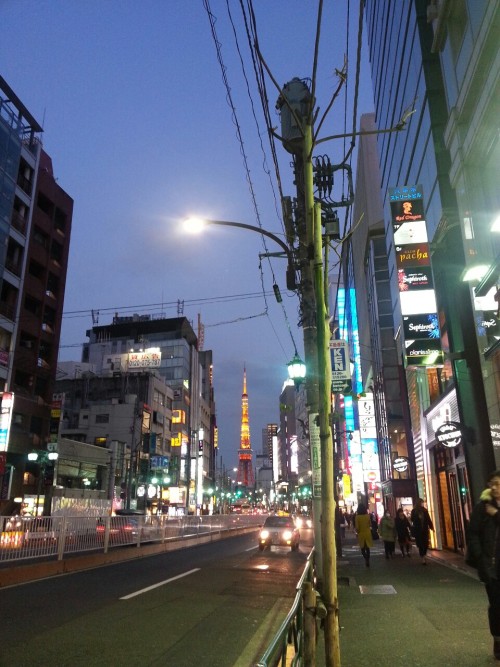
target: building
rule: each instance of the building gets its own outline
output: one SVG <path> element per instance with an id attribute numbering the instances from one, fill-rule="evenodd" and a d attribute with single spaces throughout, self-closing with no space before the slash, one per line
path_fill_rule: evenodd
<path id="1" fill-rule="evenodd" d="M 82 463 L 79 455 L 68 460 L 59 452 L 54 485 L 65 491 L 60 495 L 67 495 L 67 489 L 104 489 L 115 509 L 131 508 L 148 509 L 153 512 L 176 512 L 178 504 L 178 471 L 170 463 L 173 391 L 156 372 L 144 370 L 132 372 L 109 372 L 100 376 L 91 371 L 80 373 L 74 378 L 72 362 L 61 362 L 59 366 L 59 374 L 54 401 L 61 405 L 57 441 L 70 440 L 76 451 L 80 450 L 79 443 L 86 443 L 109 450 L 110 454 L 107 469 Z M 66 367 L 69 371 L 64 379 Z"/>
<path id="2" fill-rule="evenodd" d="M 95 326 L 86 333 L 90 341 L 83 346 L 82 362 L 93 364 L 98 375 L 131 373 L 141 369 L 154 369 L 173 391 L 172 410 L 172 425 L 170 447 L 170 465 L 178 474 L 178 506 L 184 504 L 191 513 L 211 510 L 215 485 L 215 454 L 216 430 L 212 356 L 210 352 L 198 350 L 198 339 L 186 317 L 154 319 L 151 315 L 122 317 L 116 314 L 111 324 Z"/>
<path id="3" fill-rule="evenodd" d="M 3 392 L 3 434 L 0 446 L 4 471 L 2 476 L 1 501 L 6 511 L 11 511 L 10 500 L 35 490 L 39 485 L 41 470 L 39 465 L 28 463 L 27 455 L 34 450 L 46 451 L 50 430 L 52 394 L 55 381 L 72 220 L 73 200 L 61 187 L 54 175 L 51 158 L 42 150 L 40 139 L 42 129 L 5 81 L 0 77 L 0 131 L 2 138 L 2 151 L 0 155 L 0 212 L 3 255 L 0 259 L 0 277 L 2 282 L 0 296 L 0 388 Z"/>
<path id="4" fill-rule="evenodd" d="M 410 108 L 415 112 L 406 118 L 405 130 L 378 134 L 377 147 L 380 169 L 380 200 L 382 204 L 389 291 L 401 388 L 405 388 L 408 416 L 401 414 L 405 432 L 397 446 L 407 450 L 416 483 L 415 494 L 427 500 L 436 528 L 435 546 L 461 551 L 464 547 L 466 526 L 472 504 L 478 499 L 488 473 L 499 465 L 498 446 L 499 402 L 497 335 L 498 331 L 498 232 L 494 231 L 499 208 L 498 179 L 498 102 L 500 90 L 498 34 L 500 4 L 467 0 L 454 3 L 418 1 L 399 3 L 382 3 L 366 0 L 365 13 L 377 128 L 392 129 Z M 386 456 L 392 452 L 389 416 L 387 433 L 381 432 L 381 462 L 386 492 L 390 491 L 390 461 Z M 385 398 L 383 386 L 374 378 L 375 403 L 380 405 Z"/>

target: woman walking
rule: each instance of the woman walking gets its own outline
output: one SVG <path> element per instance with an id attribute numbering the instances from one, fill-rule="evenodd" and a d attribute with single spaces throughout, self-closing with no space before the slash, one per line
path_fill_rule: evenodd
<path id="1" fill-rule="evenodd" d="M 398 509 L 395 521 L 395 528 L 400 549 L 403 557 L 407 556 L 410 557 L 411 553 L 411 525 L 403 509 Z"/>
<path id="2" fill-rule="evenodd" d="M 385 555 L 386 559 L 392 558 L 394 556 L 396 535 L 395 521 L 388 510 L 386 510 L 380 522 L 378 530 L 381 538 L 384 542 Z"/>
<path id="3" fill-rule="evenodd" d="M 356 513 L 354 525 L 357 536 L 358 543 L 361 549 L 361 552 L 365 560 L 366 567 L 369 567 L 370 562 L 370 549 L 373 545 L 372 537 L 370 516 L 368 515 L 366 506 L 363 504 L 359 504 Z"/>
<path id="4" fill-rule="evenodd" d="M 422 498 L 418 498 L 416 506 L 411 513 L 411 521 L 416 544 L 419 550 L 419 554 L 422 560 L 422 564 L 426 565 L 426 556 L 429 544 L 430 534 L 430 530 L 435 530 L 428 511 L 424 506 L 424 502 Z"/>

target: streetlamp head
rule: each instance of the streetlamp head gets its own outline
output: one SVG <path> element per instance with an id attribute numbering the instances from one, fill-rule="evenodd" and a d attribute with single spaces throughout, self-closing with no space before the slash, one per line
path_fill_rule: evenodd
<path id="1" fill-rule="evenodd" d="M 206 225 L 206 221 L 201 218 L 192 216 L 186 219 L 183 223 L 184 228 L 187 232 L 192 233 L 197 233 L 201 232 Z"/>
<path id="2" fill-rule="evenodd" d="M 36 452 L 32 452 L 28 453 L 27 457 L 29 461 L 37 461 L 38 459 L 38 453 Z"/>
<path id="3" fill-rule="evenodd" d="M 289 377 L 293 381 L 296 386 L 299 386 L 306 376 L 306 366 L 296 352 L 293 358 L 287 365 Z"/>
<path id="4" fill-rule="evenodd" d="M 56 452 L 49 452 L 48 455 L 48 459 L 52 461 L 54 461 L 58 459 L 58 453 Z"/>

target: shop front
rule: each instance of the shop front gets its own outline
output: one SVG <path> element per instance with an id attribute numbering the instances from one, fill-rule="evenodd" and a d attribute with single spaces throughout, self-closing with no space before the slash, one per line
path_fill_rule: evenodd
<path id="1" fill-rule="evenodd" d="M 426 415 L 427 421 L 428 450 L 431 467 L 431 474 L 435 478 L 430 486 L 434 491 L 433 505 L 440 521 L 436 522 L 439 533 L 437 540 L 441 548 L 464 553 L 466 530 L 471 510 L 471 501 L 470 488 L 465 458 L 465 447 L 464 434 L 459 419 L 456 395 L 453 391 L 443 397 L 439 405 L 433 407 Z"/>

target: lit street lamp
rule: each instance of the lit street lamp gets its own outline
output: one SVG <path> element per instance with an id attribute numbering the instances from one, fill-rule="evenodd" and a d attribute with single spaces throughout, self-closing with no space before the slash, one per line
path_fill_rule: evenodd
<path id="1" fill-rule="evenodd" d="M 42 450 L 39 450 L 28 453 L 28 460 L 32 462 L 38 462 L 40 467 L 38 477 L 36 503 L 34 508 L 35 512 L 35 516 L 39 516 L 39 501 L 41 493 L 43 480 L 44 481 L 46 469 L 48 465 L 54 465 L 58 458 L 58 452 L 49 452 Z M 45 514 L 45 505 L 42 513 Z"/>
<path id="2" fill-rule="evenodd" d="M 286 284 L 288 290 L 293 291 L 297 289 L 295 274 L 294 261 L 292 251 L 283 240 L 274 234 L 260 227 L 238 222 L 216 220 L 192 217 L 184 221 L 184 226 L 186 230 L 192 233 L 198 233 L 207 225 L 228 226 L 253 231 L 258 233 L 271 239 L 280 246 L 288 261 L 286 276 Z"/>

